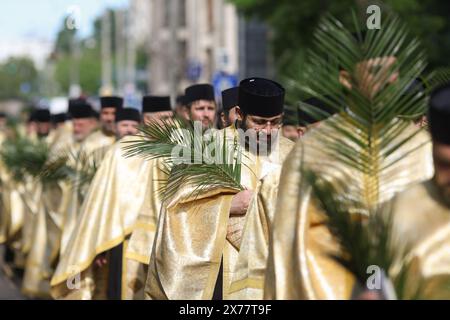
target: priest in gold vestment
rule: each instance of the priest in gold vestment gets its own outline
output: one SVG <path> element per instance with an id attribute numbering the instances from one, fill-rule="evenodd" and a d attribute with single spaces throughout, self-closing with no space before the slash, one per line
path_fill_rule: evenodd
<path id="1" fill-rule="evenodd" d="M 31 240 L 40 189 L 39 183 L 36 183 L 30 175 L 28 171 L 27 163 L 20 164 L 23 166 L 22 173 L 9 172 L 2 162 L 1 172 L 3 185 L 2 198 L 2 212 L 5 216 L 0 223 L 4 234 L 4 241 L 7 241 L 7 245 L 14 258 L 11 265 L 20 270 L 24 269 L 26 256 L 30 250 Z M 13 148 L 9 151 L 5 150 L 5 162 L 8 157 L 8 153 L 16 149 L 17 155 L 9 154 L 9 157 L 17 157 L 21 158 L 26 157 L 25 161 L 30 161 L 28 157 L 38 145 L 40 150 L 45 147 L 46 141 L 50 131 L 50 113 L 48 109 L 38 109 L 31 112 L 30 119 L 34 123 L 32 131 L 26 133 L 25 128 L 20 125 L 16 127 L 11 127 L 9 133 L 11 134 L 6 142 Z M 9 162 L 15 162 L 15 158 L 11 158 Z M 24 160 L 16 159 L 20 162 Z"/>
<path id="2" fill-rule="evenodd" d="M 126 158 L 122 149 L 130 141 L 136 141 L 136 137 L 128 136 L 137 133 L 138 118 L 139 112 L 130 108 L 125 108 L 118 111 L 117 116 L 117 131 L 119 140 L 106 155 L 89 189 L 74 231 L 70 238 L 66 252 L 59 263 L 52 281 L 52 296 L 57 299 L 116 299 L 133 298 L 133 293 L 128 290 L 136 280 L 135 270 L 129 267 L 129 262 L 124 260 L 129 251 L 128 240 L 131 232 L 146 225 L 143 221 L 137 222 L 137 216 L 143 214 L 151 217 L 151 213 L 142 211 L 148 209 L 147 202 L 154 200 L 153 195 L 157 189 L 152 186 L 165 178 L 163 172 L 159 170 L 156 161 L 147 161 L 141 158 Z M 144 108 L 145 114 L 151 113 L 152 117 L 165 116 L 170 108 L 170 97 L 165 97 L 166 105 L 164 110 L 156 110 L 156 106 L 148 99 L 144 98 Z M 147 242 L 134 241 L 133 249 L 143 253 L 141 246 L 148 246 Z M 149 102 L 154 112 L 149 112 Z M 73 285 L 75 281 L 79 281 L 79 286 Z M 153 208 L 152 213 L 158 211 Z"/>
<path id="3" fill-rule="evenodd" d="M 305 168 L 319 173 L 321 179 L 328 181 L 346 181 L 347 195 L 370 210 L 389 200 L 410 185 L 429 179 L 433 173 L 430 141 L 427 133 L 417 128 L 408 118 L 424 112 L 426 105 L 426 93 L 421 91 L 407 92 L 408 84 L 423 71 L 420 67 L 424 64 L 420 46 L 416 46 L 408 55 L 414 68 L 405 68 L 403 54 L 409 45 L 408 34 L 402 39 L 394 38 L 401 26 L 401 21 L 393 22 L 383 30 L 368 30 L 366 35 L 359 34 L 357 41 L 339 22 L 324 19 L 325 28 L 319 28 L 315 35 L 320 39 L 341 37 L 342 43 L 322 51 L 312 59 L 320 60 L 331 52 L 342 52 L 342 46 L 354 56 L 343 54 L 345 62 L 337 61 L 345 67 L 335 71 L 332 66 L 321 69 L 318 64 L 306 73 L 316 81 L 309 84 L 309 92 L 337 108 L 338 113 L 322 123 L 299 140 L 283 165 L 278 192 L 278 197 L 269 240 L 268 257 L 264 280 L 264 299 L 351 299 L 355 286 L 355 280 L 352 274 L 329 255 L 340 255 L 338 243 L 328 227 L 326 216 L 318 207 L 309 183 L 302 173 Z M 322 87 L 331 82 L 335 97 L 329 99 L 324 96 Z M 391 50 L 385 45 L 392 42 L 397 43 L 396 50 Z M 372 47 L 368 44 L 374 37 L 378 39 Z"/>
<path id="4" fill-rule="evenodd" d="M 428 117 L 433 146 L 433 156 L 435 173 L 433 178 L 420 184 L 410 187 L 395 198 L 393 215 L 394 237 L 396 246 L 406 247 L 409 251 L 405 262 L 411 265 L 406 288 L 408 294 L 412 296 L 418 291 L 420 299 L 450 299 L 450 125 L 450 82 L 435 91 L 431 96 Z"/>
<path id="5" fill-rule="evenodd" d="M 86 197 L 74 222 L 74 228 L 67 240 L 67 250 L 62 254 L 52 280 L 52 286 L 60 286 L 51 290 L 54 298 L 89 299 L 95 295 L 101 298 L 106 298 L 108 277 L 107 267 L 102 269 L 90 265 L 97 255 L 112 248 L 120 243 L 120 239 L 126 228 L 130 228 L 134 221 L 133 217 L 120 216 L 139 204 L 133 199 L 134 195 L 129 193 L 131 180 L 138 180 L 137 174 L 145 173 L 140 166 L 134 167 L 122 157 L 121 141 L 117 141 L 106 154 L 88 189 Z M 116 133 L 118 139 L 127 139 L 127 135 L 135 134 L 140 121 L 140 114 L 138 110 L 130 108 L 118 108 L 116 114 Z M 76 275 L 80 277 L 80 286 L 71 287 L 71 277 Z M 120 206 L 122 198 L 129 207 Z"/>
<path id="6" fill-rule="evenodd" d="M 32 239 L 37 213 L 39 209 L 39 203 L 42 191 L 42 187 L 40 183 L 36 181 L 36 177 L 32 177 L 28 175 L 19 187 L 19 191 L 23 200 L 25 209 L 24 214 L 24 223 L 21 238 L 21 252 L 24 258 L 26 257 L 30 250 L 32 243 Z M 41 109 L 36 111 L 37 139 L 38 143 L 42 143 L 50 146 L 52 141 L 51 136 L 54 131 L 51 127 L 51 117 L 49 109 Z"/>
<path id="7" fill-rule="evenodd" d="M 160 178 L 149 182 L 147 186 L 148 189 L 147 196 L 140 211 L 136 224 L 126 248 L 126 258 L 127 278 L 125 292 L 125 299 L 144 299 L 144 292 L 157 224 L 161 207 L 162 197 L 160 190 L 166 177 L 162 180 L 165 158 L 155 160 L 150 160 L 156 164 L 152 166 L 152 177 L 159 176 Z M 167 120 L 168 113 L 167 106 L 170 106 L 169 101 L 169 97 L 147 96 L 143 100 L 144 122 L 148 122 L 145 118 L 148 114 L 148 120 Z M 193 121 L 204 121 L 208 126 L 213 123 L 215 115 L 214 113 L 215 107 L 210 101 L 206 100 L 203 103 L 196 106 L 195 110 L 189 105 L 188 116 Z M 203 97 L 210 99 L 211 86 L 207 85 L 201 85 L 197 87 L 208 90 L 208 95 Z M 183 116 L 177 115 L 181 121 L 190 121 Z M 183 95 L 183 103 L 185 103 L 185 98 Z"/>
<path id="8" fill-rule="evenodd" d="M 280 167 L 264 177 L 259 183 L 255 192 L 255 196 L 252 200 L 247 211 L 247 217 L 241 241 L 239 244 L 239 253 L 229 291 L 229 298 L 235 300 L 259 300 L 263 298 L 264 284 L 264 278 L 268 253 L 269 238 L 271 233 L 278 193 L 279 183 L 281 171 Z M 319 125 L 320 121 L 303 112 L 297 112 L 298 123 L 302 125 L 302 135 L 309 130 L 311 130 Z M 304 102 L 317 107 L 326 112 L 331 116 L 334 112 L 319 100 L 312 98 L 304 100 Z"/>
<path id="9" fill-rule="evenodd" d="M 155 241 L 151 255 L 145 293 L 147 299 L 216 299 L 227 298 L 229 286 L 238 251 L 238 246 L 248 204 L 259 180 L 280 166 L 292 143 L 277 133 L 281 125 L 284 97 L 284 89 L 278 84 L 267 79 L 253 78 L 241 82 L 239 92 L 239 108 L 240 130 L 233 126 L 219 132 L 231 139 L 235 137 L 242 138 L 242 159 L 241 184 L 247 189 L 236 194 L 236 190 L 221 188 L 212 188 L 203 193 L 194 195 L 194 186 L 186 185 L 180 186 L 176 194 L 162 205 Z M 193 113 L 199 100 L 213 100 L 212 88 L 209 93 L 201 87 L 195 86 L 186 89 L 185 96 Z M 256 139 L 261 136 L 265 136 L 265 140 L 271 149 L 266 155 L 261 151 L 263 143 Z M 245 136 L 247 136 L 253 148 L 245 148 Z"/>
<path id="10" fill-rule="evenodd" d="M 92 133 L 80 144 L 75 144 L 71 147 L 74 152 L 82 152 L 89 157 L 90 157 L 99 164 L 103 155 L 110 146 L 115 143 L 116 139 L 115 132 L 115 112 L 123 107 L 123 98 L 115 96 L 100 97 L 101 104 L 100 117 L 99 122 L 101 127 Z M 60 254 L 64 253 L 68 241 L 75 226 L 75 222 L 78 216 L 81 205 L 83 201 L 82 192 L 77 191 L 77 187 L 72 189 L 64 200 L 63 206 L 61 209 L 65 216 L 64 219 L 61 237 Z"/>
<path id="11" fill-rule="evenodd" d="M 67 181 L 57 181 L 42 185 L 42 195 L 38 210 L 32 244 L 27 260 L 22 289 L 23 292 L 30 296 L 46 297 L 50 297 L 49 286 L 50 279 L 55 267 L 58 259 L 61 242 L 62 231 L 66 220 L 70 196 L 74 190 Z M 97 123 L 92 107 L 84 99 L 71 99 L 69 102 L 69 111 L 72 116 L 72 121 L 73 129 L 71 135 L 61 134 L 60 138 L 52 144 L 50 151 L 49 158 L 51 160 L 60 156 L 61 152 L 65 152 L 72 149 L 75 152 L 91 133 L 95 130 Z M 91 142 L 91 146 L 95 145 Z"/>
<path id="12" fill-rule="evenodd" d="M 1 184 L 0 205 L 0 244 L 4 245 L 7 251 L 8 257 L 5 267 L 8 273 L 12 272 L 11 267 L 15 267 L 16 263 L 15 259 L 17 255 L 15 253 L 20 251 L 21 240 L 20 237 L 24 222 L 24 216 L 26 208 L 19 191 L 19 187 L 23 189 L 23 184 L 15 179 L 12 172 L 10 172 L 6 163 L 0 160 L 0 180 Z M 6 120 L 3 113 L 1 121 L 2 123 L 2 131 L 0 134 L 0 141 L 2 144 L 15 139 L 14 130 L 6 125 Z M 20 136 L 25 134 L 23 128 L 19 126 L 16 133 Z M 35 124 L 35 117 L 36 113 L 32 112 L 29 119 Z M 30 139 L 37 139 L 35 130 L 30 135 Z"/>
<path id="13" fill-rule="evenodd" d="M 49 298 L 49 292 L 48 280 L 49 269 L 46 264 L 47 232 L 43 199 L 49 196 L 49 186 L 39 181 L 33 181 L 33 185 L 36 190 L 34 194 L 34 213 L 33 217 L 29 219 L 33 225 L 31 229 L 26 242 L 28 249 L 28 255 L 26 259 L 24 278 L 22 284 L 22 291 L 24 295 L 31 297 Z M 59 146 L 64 146 L 72 141 L 72 122 L 59 120 L 57 124 L 45 139 L 48 146 L 50 157 Z M 58 199 L 54 199 L 52 203 L 55 203 L 55 208 Z M 60 194 L 56 191 L 56 198 Z M 55 186 L 54 191 L 60 188 Z"/>
<path id="14" fill-rule="evenodd" d="M 154 160 L 148 160 L 149 172 L 146 182 L 146 184 L 141 187 L 146 188 L 142 205 L 138 213 L 134 227 L 124 249 L 124 255 L 123 276 L 124 277 L 122 292 L 122 298 L 128 300 L 144 300 L 144 291 L 150 257 L 154 239 L 162 201 L 161 189 L 167 177 L 165 171 L 165 159 L 156 159 Z M 173 113 L 169 96 L 144 96 L 142 106 L 144 125 L 153 122 L 162 124 L 163 121 L 167 121 L 173 117 Z"/>

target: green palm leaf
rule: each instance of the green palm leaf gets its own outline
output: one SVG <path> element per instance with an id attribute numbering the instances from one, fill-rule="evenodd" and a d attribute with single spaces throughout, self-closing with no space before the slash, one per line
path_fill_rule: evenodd
<path id="1" fill-rule="evenodd" d="M 202 160 L 202 163 L 186 164 L 175 165 L 168 176 L 167 184 L 162 189 L 163 199 L 167 200 L 174 196 L 181 185 L 189 185 L 194 186 L 192 196 L 196 197 L 205 192 L 212 189 L 221 188 L 229 189 L 237 192 L 245 189 L 240 183 L 241 175 L 242 158 L 236 139 L 231 145 L 224 134 L 221 141 L 219 136 L 215 138 L 218 144 L 208 158 Z M 216 157 L 224 160 L 216 162 Z"/>
<path id="2" fill-rule="evenodd" d="M 438 87 L 444 83 L 446 83 L 450 82 L 450 68 L 446 67 L 448 68 L 437 68 L 439 69 L 433 71 L 427 76 L 422 79 L 422 81 L 425 85 L 425 89 L 427 90 L 427 93 L 429 93 L 437 87 Z"/>
<path id="3" fill-rule="evenodd" d="M 172 159 L 172 153 L 175 147 L 179 147 L 189 152 L 192 148 L 191 141 L 193 141 L 194 134 L 192 128 L 179 119 L 172 119 L 170 120 L 163 120 L 160 122 L 153 120 L 148 121 L 145 126 L 139 128 L 140 133 L 136 136 L 136 140 L 122 142 L 126 145 L 123 148 L 125 152 L 124 157 L 140 156 L 148 159 L 165 158 L 169 161 Z"/>
<path id="4" fill-rule="evenodd" d="M 304 170 L 302 172 L 306 182 L 311 186 L 316 202 L 321 210 L 326 216 L 326 224 L 340 246 L 339 254 L 330 254 L 331 257 L 353 274 L 361 284 L 365 284 L 368 278 L 367 267 L 375 265 L 386 271 L 390 270 L 395 259 L 399 257 L 401 253 L 393 251 L 391 240 L 391 228 L 392 224 L 391 215 L 385 213 L 390 209 L 386 206 L 380 206 L 373 208 L 368 208 L 360 202 L 349 196 L 348 185 L 343 181 L 328 181 L 322 178 L 312 171 Z"/>
<path id="5" fill-rule="evenodd" d="M 91 154 L 82 149 L 76 150 L 70 149 L 62 150 L 53 156 L 52 159 L 45 164 L 40 172 L 39 177 L 43 183 L 54 183 L 60 181 L 66 181 L 70 183 L 72 187 L 80 191 L 91 183 L 92 180 L 95 175 L 105 154 L 109 147 L 103 147 L 95 150 Z"/>
<path id="6" fill-rule="evenodd" d="M 75 163 L 74 170 L 75 174 L 72 183 L 73 187 L 77 188 L 80 193 L 88 187 L 91 183 L 96 173 L 97 172 L 104 157 L 109 148 L 108 146 L 95 149 L 93 152 L 89 153 L 83 150 L 80 150 L 73 159 L 72 163 Z"/>
<path id="7" fill-rule="evenodd" d="M 216 132 L 195 132 L 193 123 L 185 123 L 177 119 L 158 122 L 150 120 L 140 131 L 138 140 L 123 142 L 128 144 L 124 148 L 126 157 L 139 156 L 149 159 L 163 158 L 167 167 L 168 178 L 159 191 L 165 200 L 174 196 L 182 185 L 193 185 L 193 195 L 197 196 L 205 191 L 220 187 L 238 191 L 244 189 L 240 183 L 242 154 L 236 138 L 232 141 L 226 137 L 225 129 L 222 133 Z M 180 154 L 188 155 L 182 159 Z M 202 152 L 206 150 L 211 152 Z"/>
<path id="8" fill-rule="evenodd" d="M 405 251 L 393 247 L 391 209 L 388 205 L 381 205 L 382 201 L 390 197 L 385 187 L 394 183 L 401 177 L 394 168 L 394 164 L 417 151 L 423 145 L 409 143 L 422 129 L 406 131 L 412 124 L 406 119 L 413 119 L 425 114 L 428 100 L 428 93 L 450 79 L 450 71 L 443 69 L 424 76 L 424 71 L 427 65 L 424 52 L 418 40 L 410 35 L 406 26 L 393 14 L 384 15 L 382 28 L 378 30 L 369 30 L 363 35 L 355 18 L 356 37 L 335 18 L 328 16 L 322 20 L 314 37 L 316 46 L 309 54 L 310 58 L 306 68 L 305 82 L 291 81 L 291 88 L 297 88 L 303 95 L 316 97 L 339 113 L 328 119 L 323 127 L 314 131 L 320 151 L 326 160 L 322 168 L 334 162 L 336 177 L 322 174 L 320 160 L 314 158 L 314 163 L 303 162 L 301 183 L 311 186 L 313 195 L 326 216 L 328 226 L 340 246 L 342 255 L 332 257 L 355 275 L 361 283 L 366 283 L 368 266 L 376 265 L 384 269 L 393 280 L 397 295 L 401 298 L 405 295 L 405 285 L 410 267 L 406 262 L 397 275 L 389 274 L 395 261 L 406 261 Z M 301 103 L 299 107 L 316 119 L 323 119 L 326 114 L 313 106 Z M 425 89 L 410 92 L 409 88 L 413 79 L 422 79 Z M 359 181 L 354 170 L 364 178 Z M 415 297 L 421 296 L 419 285 Z M 346 79 L 347 86 L 341 82 L 342 76 Z M 401 156 L 395 156 L 401 147 Z M 344 70 L 339 71 L 338 65 Z"/>
<path id="9" fill-rule="evenodd" d="M 392 237 L 393 233 L 393 218 L 392 201 L 373 208 L 368 208 L 359 201 L 352 197 L 346 179 L 329 181 L 324 179 L 311 170 L 303 169 L 304 182 L 311 186 L 314 199 L 325 216 L 328 228 L 338 243 L 340 249 L 338 254 L 329 254 L 329 256 L 353 274 L 362 286 L 366 283 L 369 276 L 368 267 L 376 266 L 385 271 L 392 281 L 397 299 L 419 300 L 428 299 L 424 280 L 415 278 L 411 284 L 411 275 L 418 275 L 417 267 L 408 255 L 411 251 L 411 247 L 405 246 L 399 248 Z M 442 282 L 439 290 L 450 290 L 450 280 Z M 401 262 L 399 268 L 395 263 Z M 393 271 L 396 266 L 398 271 Z"/>
<path id="10" fill-rule="evenodd" d="M 364 187 L 371 189 L 361 193 L 375 195 L 372 199 L 366 199 L 368 206 L 378 202 L 376 195 L 380 194 L 382 188 L 377 178 L 389 170 L 399 160 L 385 161 L 388 157 L 407 145 L 412 138 L 423 129 L 417 128 L 416 132 L 405 137 L 401 135 L 410 124 L 406 119 L 425 113 L 429 92 L 447 80 L 450 74 L 447 70 L 441 70 L 425 77 L 423 75 L 426 65 L 426 58 L 418 40 L 410 35 L 406 27 L 396 16 L 387 14 L 383 20 L 383 27 L 379 30 L 369 30 L 363 35 L 355 18 L 356 37 L 337 20 L 330 16 L 325 17 L 321 22 L 314 36 L 315 46 L 309 53 L 309 59 L 305 70 L 306 76 L 301 78 L 308 80 L 292 85 L 304 95 L 314 96 L 338 112 L 338 116 L 328 121 L 328 129 L 316 132 L 317 138 L 328 157 L 357 170 L 368 177 L 369 184 Z M 316 119 L 322 119 L 328 116 L 326 112 L 305 103 L 300 103 L 300 108 Z M 413 79 L 423 78 L 427 90 L 412 92 L 407 91 Z M 339 81 L 340 75 L 338 66 L 345 70 L 346 78 L 350 88 Z M 410 154 L 422 146 L 411 146 Z M 297 81 L 291 79 L 291 85 Z M 395 173 L 390 179 L 396 179 Z"/>
<path id="11" fill-rule="evenodd" d="M 44 165 L 48 158 L 49 149 L 47 143 L 41 140 L 35 141 L 18 134 L 14 138 L 5 140 L 2 146 L 0 156 L 4 164 L 12 176 L 15 181 L 23 181 L 28 176 L 36 178 Z"/>
<path id="12" fill-rule="evenodd" d="M 41 171 L 39 175 L 39 178 L 42 183 L 55 183 L 59 181 L 67 180 L 71 176 L 73 175 L 73 168 L 68 165 L 69 159 L 69 151 L 60 151 L 55 154 L 46 162 Z"/>

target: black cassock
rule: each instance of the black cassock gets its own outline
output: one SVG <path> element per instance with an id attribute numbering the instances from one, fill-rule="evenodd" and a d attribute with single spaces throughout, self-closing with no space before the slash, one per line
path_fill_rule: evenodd
<path id="1" fill-rule="evenodd" d="M 109 265 L 108 280 L 108 285 L 107 294 L 108 300 L 121 300 L 122 274 L 123 250 L 123 243 L 109 250 L 109 257 L 108 261 Z"/>

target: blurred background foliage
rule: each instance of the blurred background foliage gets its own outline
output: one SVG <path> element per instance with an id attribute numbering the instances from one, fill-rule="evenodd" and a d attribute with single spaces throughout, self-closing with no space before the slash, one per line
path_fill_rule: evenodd
<path id="1" fill-rule="evenodd" d="M 286 78 L 297 78 L 301 76 L 301 71 L 306 57 L 305 52 L 311 45 L 313 32 L 321 17 L 326 13 L 330 13 L 348 26 L 352 26 L 352 7 L 363 22 L 370 16 L 365 12 L 368 6 L 374 4 L 379 5 L 381 9 L 381 25 L 383 21 L 383 14 L 393 10 L 409 27 L 412 33 L 420 39 L 429 57 L 429 69 L 441 66 L 450 66 L 450 20 L 448 16 L 450 9 L 450 2 L 437 0 L 390 0 L 378 1 L 356 0 L 258 0 L 229 0 L 247 17 L 256 18 L 267 23 L 271 29 L 271 44 L 277 78 L 281 81 Z M 291 101 L 294 95 L 290 95 Z"/>
<path id="2" fill-rule="evenodd" d="M 450 20 L 448 16 L 450 9 L 450 2 L 439 0 L 389 0 L 379 1 L 355 0 L 227 0 L 236 5 L 239 11 L 246 17 L 259 19 L 269 25 L 275 77 L 282 82 L 288 78 L 300 79 L 306 56 L 306 50 L 311 47 L 313 31 L 322 16 L 326 13 L 330 13 L 348 25 L 352 26 L 352 7 L 364 22 L 367 18 L 366 8 L 372 4 L 380 5 L 382 14 L 381 23 L 383 23 L 383 14 L 394 10 L 410 28 L 413 34 L 420 38 L 429 57 L 429 69 L 439 66 L 450 66 Z M 27 100 L 38 92 L 51 96 L 57 94 L 67 95 L 70 85 L 72 64 L 77 60 L 79 83 L 86 95 L 97 95 L 101 82 L 101 16 L 94 23 L 94 33 L 86 38 L 80 38 L 76 31 L 66 28 L 66 20 L 61 24 L 50 60 L 50 69 L 40 74 L 30 59 L 24 58 L 12 58 L 0 64 L 0 100 L 8 98 Z M 146 48 L 138 48 L 136 66 L 144 71 L 149 59 Z M 42 89 L 43 79 L 51 78 L 54 74 L 54 82 L 51 90 Z M 116 46 L 114 28 L 111 27 L 112 52 Z M 288 92 L 288 100 L 295 101 L 298 97 Z M 110 10 L 111 26 L 114 25 L 114 11 Z M 116 58 L 113 53 L 113 63 Z M 77 56 L 74 60 L 74 51 Z M 73 50 L 75 44 L 77 49 Z"/>

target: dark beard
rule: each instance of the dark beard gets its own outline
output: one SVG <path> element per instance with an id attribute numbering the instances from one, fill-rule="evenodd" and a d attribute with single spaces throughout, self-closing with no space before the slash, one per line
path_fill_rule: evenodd
<path id="1" fill-rule="evenodd" d="M 243 130 L 245 133 L 248 129 L 249 130 L 246 124 L 246 117 L 244 117 L 243 121 L 236 120 L 236 128 L 239 129 Z M 267 155 L 270 155 L 272 151 L 272 143 L 273 137 L 271 137 L 271 139 L 266 143 L 267 145 Z M 250 148 L 249 137 L 245 135 L 245 150 L 251 152 Z M 261 147 L 259 141 L 256 145 L 256 154 L 259 155 L 261 150 L 260 151 Z"/>

